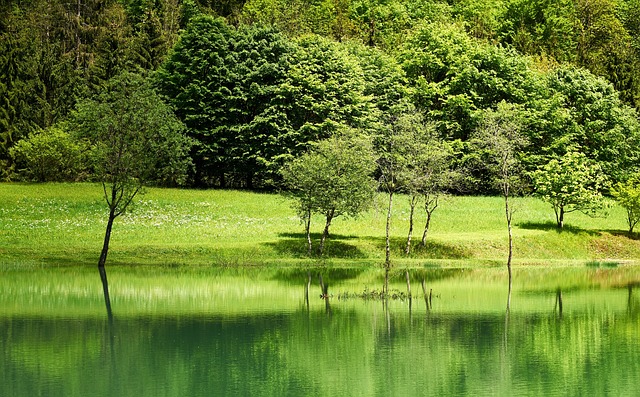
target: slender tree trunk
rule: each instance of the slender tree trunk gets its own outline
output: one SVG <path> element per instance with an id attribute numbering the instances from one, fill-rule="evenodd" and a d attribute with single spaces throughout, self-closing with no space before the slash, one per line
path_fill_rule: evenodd
<path id="1" fill-rule="evenodd" d="M 81 48 L 81 44 L 80 29 L 82 25 L 81 20 L 81 1 L 79 0 L 77 1 L 76 24 L 75 28 L 76 48 L 76 68 L 79 69 L 80 67 Z"/>
<path id="2" fill-rule="evenodd" d="M 388 297 L 388 286 L 389 282 L 390 266 L 385 265 L 385 277 L 383 289 L 383 299 L 385 299 L 385 301 Z"/>
<path id="3" fill-rule="evenodd" d="M 392 212 L 393 196 L 394 192 L 390 192 L 389 195 L 388 209 L 386 223 L 386 238 L 385 243 L 386 241 L 385 252 L 385 266 L 389 268 L 391 263 L 390 254 L 390 236 L 391 218 Z"/>
<path id="4" fill-rule="evenodd" d="M 558 289 L 556 293 L 556 306 L 559 312 L 559 317 L 562 317 L 563 311 L 562 293 L 561 289 Z"/>
<path id="5" fill-rule="evenodd" d="M 223 170 L 219 175 L 219 184 L 222 189 L 226 188 L 226 176 Z"/>
<path id="6" fill-rule="evenodd" d="M 557 223 L 557 227 L 560 229 L 562 229 L 564 225 L 564 215 L 565 211 L 564 210 L 564 206 L 561 206 L 557 209 L 555 209 Z"/>
<path id="7" fill-rule="evenodd" d="M 306 236 L 308 245 L 308 249 L 307 253 L 310 257 L 312 253 L 312 242 L 310 234 L 311 211 L 312 210 L 307 210 L 305 222 L 305 226 Z"/>
<path id="8" fill-rule="evenodd" d="M 102 251 L 99 259 L 98 266 L 99 268 L 103 268 L 106 262 L 108 252 L 113 223 L 116 217 L 115 208 L 111 208 L 110 211 L 107 225 L 104 240 Z"/>
<path id="9" fill-rule="evenodd" d="M 386 235 L 385 258 L 385 276 L 384 295 L 388 294 L 388 285 L 389 273 L 391 265 L 390 248 L 390 235 L 391 219 L 393 199 L 393 191 L 389 191 L 389 196 L 388 209 L 386 223 Z"/>
<path id="10" fill-rule="evenodd" d="M 429 212 L 427 212 L 427 216 L 425 225 L 421 241 L 421 245 L 424 247 L 426 247 L 426 241 L 428 233 L 431 217 L 431 213 Z"/>
<path id="11" fill-rule="evenodd" d="M 326 239 L 328 236 L 329 232 L 329 228 L 331 224 L 332 218 L 333 218 L 335 213 L 335 209 L 331 209 L 333 210 L 328 211 L 326 215 L 326 222 L 321 239 L 320 246 L 320 255 L 324 254 L 323 253 L 325 243 Z"/>
<path id="12" fill-rule="evenodd" d="M 437 196 L 434 200 L 425 199 L 425 211 L 427 215 L 426 221 L 422 237 L 421 244 L 424 247 L 426 247 L 426 241 L 429 229 L 433 211 L 438 207 L 438 199 Z M 430 207 L 430 203 L 433 203 L 433 207 Z"/>
<path id="13" fill-rule="evenodd" d="M 307 283 L 305 286 L 305 302 L 307 309 L 308 311 L 309 309 L 309 293 L 311 285 L 311 273 L 312 272 L 308 271 L 308 278 Z"/>
<path id="14" fill-rule="evenodd" d="M 408 255 L 410 254 L 412 236 L 413 232 L 414 222 L 414 216 L 415 208 L 417 201 L 417 195 L 416 197 L 415 195 L 411 197 L 410 205 L 410 209 L 409 228 L 406 246 L 405 250 L 405 254 Z"/>
<path id="15" fill-rule="evenodd" d="M 507 218 L 508 229 L 509 243 L 509 248 L 507 265 L 508 271 L 508 291 L 507 308 L 507 312 L 510 308 L 510 306 L 512 287 L 512 267 L 511 267 L 513 252 L 513 240 L 511 220 L 512 220 L 512 215 L 510 211 L 508 201 L 508 197 L 505 197 L 505 203 Z"/>
<path id="16" fill-rule="evenodd" d="M 508 288 L 507 309 L 507 313 L 510 309 L 510 305 L 512 286 L 512 270 L 511 266 L 513 253 L 513 243 L 512 224 L 512 220 L 513 210 L 510 208 L 509 203 L 510 185 L 508 181 L 508 174 L 506 168 L 507 167 L 503 167 L 503 193 L 505 205 L 505 213 L 508 229 L 508 259 L 507 263 L 508 275 Z"/>

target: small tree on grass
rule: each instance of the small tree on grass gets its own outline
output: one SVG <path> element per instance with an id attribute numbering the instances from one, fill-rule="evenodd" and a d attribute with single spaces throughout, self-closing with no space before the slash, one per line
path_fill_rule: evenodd
<path id="1" fill-rule="evenodd" d="M 388 194 L 388 200 L 386 220 L 385 247 L 385 276 L 384 293 L 388 293 L 388 278 L 391 266 L 391 247 L 390 236 L 394 195 L 406 188 L 414 174 L 410 171 L 415 165 L 417 154 L 421 150 L 415 145 L 422 145 L 420 136 L 424 126 L 422 117 L 411 107 L 402 109 L 402 103 L 390 122 L 381 127 L 375 137 L 374 143 L 376 151 L 381 188 Z"/>
<path id="2" fill-rule="evenodd" d="M 124 73 L 110 80 L 100 95 L 92 99 L 87 99 L 79 102 L 71 124 L 79 137 L 88 141 L 91 146 L 89 155 L 95 179 L 102 181 L 104 196 L 109 211 L 103 247 L 98 264 L 101 269 L 105 265 L 114 220 L 124 213 L 145 184 L 153 183 L 162 184 L 180 184 L 184 182 L 190 161 L 188 154 L 191 141 L 182 134 L 183 126 L 176 118 L 169 107 L 164 104 L 143 78 L 136 74 Z"/>
<path id="3" fill-rule="evenodd" d="M 426 241 L 434 211 L 439 207 L 440 200 L 455 183 L 459 176 L 459 173 L 451 168 L 452 162 L 453 151 L 450 144 L 432 135 L 427 142 L 424 148 L 424 152 L 414 171 L 418 177 L 412 180 L 412 184 L 408 188 L 411 193 L 411 200 L 410 229 L 411 231 L 413 222 L 412 217 L 414 211 L 413 207 L 421 200 L 426 217 L 421 239 L 420 243 L 422 247 L 426 247 Z M 409 233 L 407 244 L 405 251 L 408 255 L 410 251 L 410 241 L 411 233 Z"/>
<path id="4" fill-rule="evenodd" d="M 310 150 L 293 161 L 281 171 L 285 185 L 290 189 L 296 200 L 296 209 L 304 223 L 309 255 L 313 249 L 310 234 L 311 217 L 313 213 L 321 213 L 325 218 L 325 226 L 322 234 L 319 251 L 322 255 L 332 221 L 339 216 L 356 216 L 371 205 L 377 184 L 371 177 L 376 166 L 370 141 L 367 137 L 358 137 L 347 131 L 344 135 L 336 136 L 317 143 Z"/>
<path id="5" fill-rule="evenodd" d="M 410 212 L 409 217 L 409 229 L 405 249 L 406 254 L 410 254 L 414 222 L 415 208 L 421 201 L 426 214 L 426 220 L 422 235 L 421 244 L 426 247 L 426 240 L 433 213 L 438 207 L 440 198 L 453 183 L 456 173 L 451 170 L 451 159 L 453 152 L 450 144 L 438 138 L 434 126 L 426 123 L 419 114 L 413 114 L 400 121 L 409 129 L 408 133 L 412 135 L 411 139 L 406 141 L 403 158 L 406 163 L 406 168 L 400 175 L 401 188 L 409 195 Z"/>
<path id="6" fill-rule="evenodd" d="M 535 187 L 535 194 L 543 200 L 551 204 L 555 213 L 558 228 L 563 228 L 565 214 L 576 211 L 582 212 L 592 217 L 605 208 L 606 203 L 601 193 L 605 179 L 598 164 L 591 162 L 584 154 L 573 151 L 569 151 L 563 156 L 557 159 L 553 159 L 532 174 Z"/>
<path id="7" fill-rule="evenodd" d="M 513 254 L 513 244 L 512 221 L 514 208 L 509 199 L 520 190 L 524 185 L 523 179 L 524 175 L 518 154 L 520 150 L 527 145 L 527 141 L 521 133 L 521 123 L 517 109 L 507 103 L 501 102 L 496 110 L 488 110 L 484 112 L 482 120 L 474 135 L 475 144 L 483 149 L 488 159 L 487 166 L 494 177 L 494 181 L 503 196 L 508 233 L 508 259 L 507 264 L 509 283 L 509 293 L 507 303 L 507 310 L 509 310 L 512 284 L 512 270 L 511 266 Z"/>
<path id="8" fill-rule="evenodd" d="M 625 183 L 619 183 L 610 191 L 616 200 L 627 212 L 627 220 L 629 228 L 628 231 L 629 235 L 633 235 L 634 228 L 640 220 L 640 174 L 636 173 L 629 178 Z"/>

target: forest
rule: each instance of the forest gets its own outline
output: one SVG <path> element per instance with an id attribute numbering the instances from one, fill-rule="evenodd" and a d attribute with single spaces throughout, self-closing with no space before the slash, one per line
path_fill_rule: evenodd
<path id="1" fill-rule="evenodd" d="M 421 187 L 461 194 L 494 194 L 502 191 L 499 181 L 514 181 L 512 193 L 536 191 L 544 197 L 553 183 L 578 183 L 582 189 L 609 194 L 610 188 L 638 180 L 640 83 L 640 0 L 73 0 L 1 0 L 0 9 L 0 179 L 39 181 L 97 181 L 118 171 L 97 160 L 108 147 L 136 147 L 135 153 L 147 155 L 142 172 L 133 176 L 159 186 L 223 187 L 257 189 L 296 188 L 296 158 L 324 150 L 318 144 L 330 138 L 339 140 L 333 147 L 362 147 L 350 156 L 370 159 L 379 166 L 359 168 L 383 183 L 379 186 L 405 192 Z M 578 181 L 551 181 L 547 176 L 582 169 Z"/>

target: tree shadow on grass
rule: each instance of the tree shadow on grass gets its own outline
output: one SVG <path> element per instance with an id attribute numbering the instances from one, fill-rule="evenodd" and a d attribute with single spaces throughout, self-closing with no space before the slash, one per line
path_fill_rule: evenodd
<path id="1" fill-rule="evenodd" d="M 342 240 L 354 240 L 358 237 L 333 234 L 330 234 L 325 243 L 324 251 L 322 257 L 327 258 L 352 259 L 363 259 L 368 257 L 365 253 L 354 245 L 346 243 Z M 265 243 L 265 245 L 273 248 L 281 255 L 297 258 L 309 258 L 307 251 L 308 247 L 305 233 L 284 233 L 279 235 L 280 239 L 276 242 Z M 321 236 L 318 232 L 311 235 L 313 246 L 313 250 L 311 258 L 320 258 L 317 251 L 319 247 Z"/>
<path id="2" fill-rule="evenodd" d="M 406 242 L 406 238 L 391 238 L 391 256 L 397 258 L 435 259 L 468 259 L 472 257 L 472 252 L 467 248 L 450 244 L 435 242 L 427 239 L 425 246 L 422 246 L 421 241 L 417 239 L 412 240 L 411 252 L 408 256 L 405 254 Z M 364 237 L 373 243 L 376 248 L 384 252 L 386 245 L 385 238 L 371 237 Z"/>
<path id="3" fill-rule="evenodd" d="M 634 231 L 631 235 L 628 231 L 616 230 L 606 230 L 606 232 L 612 235 L 612 236 L 626 238 L 630 240 L 636 241 L 640 241 L 640 234 Z"/>
<path id="4" fill-rule="evenodd" d="M 546 222 L 521 222 L 516 224 L 516 226 L 522 229 L 531 230 L 550 231 L 554 231 L 559 234 L 563 233 L 580 234 L 587 234 L 592 236 L 596 236 L 602 233 L 599 231 L 585 229 L 571 225 L 567 225 L 565 224 L 563 228 L 558 228 L 556 223 L 552 221 L 548 221 Z"/>

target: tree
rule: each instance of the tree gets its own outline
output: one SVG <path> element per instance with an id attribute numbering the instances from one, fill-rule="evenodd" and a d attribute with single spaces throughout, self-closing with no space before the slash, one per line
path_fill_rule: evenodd
<path id="1" fill-rule="evenodd" d="M 328 138 L 342 125 L 364 128 L 373 118 L 369 99 L 363 95 L 364 84 L 361 70 L 356 60 L 339 44 L 313 35 L 292 42 L 273 28 L 257 26 L 242 26 L 236 29 L 227 25 L 222 19 L 201 15 L 191 21 L 170 57 L 157 74 L 158 84 L 161 91 L 175 107 L 178 115 L 186 124 L 190 135 L 198 141 L 197 151 L 194 155 L 197 169 L 196 182 L 207 185 L 216 177 L 220 186 L 230 185 L 248 187 L 256 185 L 273 186 L 277 171 L 285 162 L 305 151 L 309 143 Z"/>
<path id="2" fill-rule="evenodd" d="M 547 154 L 538 165 L 546 164 L 552 156 L 563 156 L 569 148 L 579 149 L 589 159 L 598 163 L 603 173 L 614 182 L 622 181 L 627 173 L 637 162 L 639 152 L 637 143 L 640 131 L 637 112 L 622 102 L 612 84 L 586 70 L 568 66 L 556 69 L 545 76 L 546 84 L 551 94 L 550 112 L 541 116 L 536 125 L 528 129 L 535 136 L 532 140 L 534 152 Z"/>
<path id="3" fill-rule="evenodd" d="M 168 184 L 183 184 L 190 161 L 188 154 L 191 142 L 182 134 L 183 126 L 176 118 L 169 107 L 165 104 L 142 77 L 129 73 L 123 73 L 110 80 L 102 92 L 94 98 L 80 101 L 71 122 L 71 129 L 77 132 L 79 138 L 86 139 L 92 147 L 90 155 L 94 178 L 102 182 L 105 200 L 109 211 L 103 247 L 98 264 L 100 268 L 105 266 L 114 220 L 125 212 L 136 196 L 147 183 Z"/>
<path id="4" fill-rule="evenodd" d="M 556 216 L 557 227 L 561 229 L 564 225 L 564 218 L 565 214 L 576 211 L 580 211 L 592 217 L 606 206 L 601 191 L 606 181 L 599 165 L 589 160 L 584 154 L 574 151 L 569 151 L 564 156 L 551 160 L 532 174 L 534 185 L 534 193 L 543 200 L 551 204 Z"/>
<path id="5" fill-rule="evenodd" d="M 414 222 L 415 209 L 419 201 L 422 200 L 426 214 L 426 221 L 421 242 L 422 246 L 426 246 L 426 239 L 433 212 L 437 209 L 440 196 L 445 193 L 447 189 L 453 185 L 456 173 L 451 170 L 451 160 L 453 153 L 451 145 L 442 140 L 438 137 L 433 124 L 425 122 L 421 114 L 414 111 L 402 116 L 400 121 L 409 131 L 410 136 L 403 151 L 403 157 L 406 167 L 400 174 L 399 181 L 401 185 L 400 189 L 409 195 L 410 201 L 409 230 L 405 250 L 405 255 L 410 253 Z"/>
<path id="6" fill-rule="evenodd" d="M 451 144 L 438 138 L 434 137 L 427 144 L 425 155 L 422 162 L 420 162 L 418 168 L 422 175 L 417 181 L 418 183 L 414 186 L 415 192 L 421 196 L 426 217 L 421 240 L 422 247 L 426 247 L 426 241 L 432 218 L 434 211 L 438 208 L 441 197 L 445 195 L 449 189 L 454 188 L 463 174 L 459 171 L 453 169 L 452 159 L 454 155 L 453 148 Z"/>
<path id="7" fill-rule="evenodd" d="M 510 198 L 524 187 L 524 174 L 519 157 L 519 153 L 527 144 L 526 138 L 521 134 L 522 122 L 517 108 L 502 101 L 496 111 L 485 111 L 475 136 L 478 145 L 485 150 L 489 159 L 488 166 L 495 169 L 491 174 L 495 176 L 494 182 L 498 187 L 503 197 L 508 231 L 508 256 L 507 265 L 509 281 L 509 291 L 507 303 L 507 311 L 510 307 L 512 283 L 512 270 L 511 266 L 513 254 L 513 244 L 512 221 L 514 208 L 510 203 Z"/>
<path id="8" fill-rule="evenodd" d="M 383 124 L 376 133 L 374 140 L 374 146 L 376 151 L 378 167 L 378 172 L 380 179 L 380 185 L 388 195 L 388 200 L 385 231 L 385 276 L 384 293 L 388 293 L 388 278 L 391 267 L 391 248 L 390 235 L 394 195 L 402 190 L 410 177 L 409 171 L 415 160 L 412 155 L 415 151 L 415 145 L 420 143 L 419 133 L 422 126 L 422 119 L 412 106 L 405 103 L 400 103 L 392 111 L 394 116 L 388 124 Z"/>
<path id="9" fill-rule="evenodd" d="M 502 101 L 519 104 L 528 103 L 538 96 L 541 88 L 538 80 L 529 65 L 529 61 L 510 49 L 476 42 L 468 36 L 461 25 L 437 23 L 421 25 L 406 42 L 400 54 L 402 65 L 409 79 L 414 84 L 414 102 L 417 108 L 437 123 L 439 133 L 442 137 L 467 141 L 477 126 L 477 120 L 472 116 L 479 110 L 493 109 Z"/>
<path id="10" fill-rule="evenodd" d="M 354 217 L 371 205 L 375 192 L 376 184 L 372 176 L 375 166 L 375 162 L 370 141 L 366 136 L 358 136 L 351 132 L 346 132 L 345 135 L 335 136 L 319 142 L 312 146 L 311 150 L 297 158 L 281 170 L 285 184 L 292 192 L 296 200 L 296 208 L 305 225 L 309 255 L 312 250 L 310 231 L 311 214 L 320 212 L 325 218 L 325 226 L 322 234 L 319 251 L 322 256 L 331 223 L 336 217 L 344 215 Z"/>
<path id="11" fill-rule="evenodd" d="M 221 19 L 199 14 L 192 19 L 178 41 L 171 54 L 156 76 L 159 91 L 168 98 L 177 115 L 186 125 L 188 135 L 198 141 L 192 154 L 196 167 L 195 184 L 202 184 L 217 176 L 221 186 L 225 186 L 225 176 L 228 172 L 226 165 L 226 145 L 233 138 L 225 125 L 228 114 L 227 99 L 233 88 L 233 74 L 230 68 L 234 64 L 233 53 L 229 50 L 232 46 L 232 29 Z"/>
<path id="12" fill-rule="evenodd" d="M 306 36 L 296 41 L 296 50 L 291 62 L 292 67 L 281 93 L 292 130 L 290 136 L 281 142 L 288 147 L 305 147 L 308 143 L 331 137 L 342 125 L 367 131 L 377 118 L 378 114 L 374 110 L 370 98 L 364 96 L 365 82 L 362 70 L 357 59 L 348 52 L 344 45 L 316 36 Z"/>
<path id="13" fill-rule="evenodd" d="M 576 13 L 579 21 L 578 37 L 576 49 L 577 55 L 576 61 L 579 66 L 588 68 L 592 73 L 607 78 L 616 88 L 627 103 L 634 104 L 634 95 L 638 95 L 637 55 L 632 46 L 632 38 L 620 18 L 621 14 L 621 1 L 615 0 L 575 0 Z"/>
<path id="14" fill-rule="evenodd" d="M 635 173 L 624 183 L 618 182 L 611 191 L 612 195 L 621 206 L 626 210 L 627 214 L 628 229 L 629 235 L 632 235 L 634 228 L 640 220 L 640 173 Z"/>
<path id="15" fill-rule="evenodd" d="M 506 9 L 502 17 L 500 30 L 501 42 L 512 46 L 522 54 L 549 57 L 556 62 L 570 62 L 576 58 L 577 34 L 579 22 L 576 13 L 575 0 L 511 0 L 505 2 Z"/>

